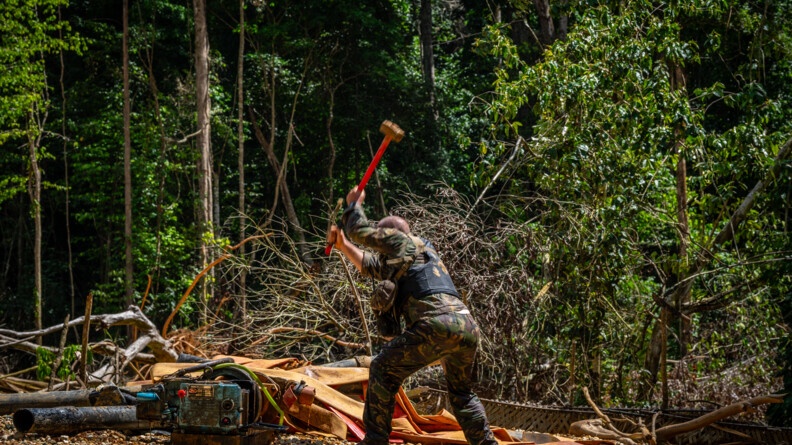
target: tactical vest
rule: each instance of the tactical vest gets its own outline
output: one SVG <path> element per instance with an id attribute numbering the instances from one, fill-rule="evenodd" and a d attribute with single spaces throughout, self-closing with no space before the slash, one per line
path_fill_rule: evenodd
<path id="1" fill-rule="evenodd" d="M 438 254 L 429 241 L 410 235 L 410 237 L 416 245 L 416 251 L 415 258 L 405 274 L 398 280 L 399 297 L 402 302 L 408 296 L 419 299 L 428 295 L 442 293 L 460 297 L 445 266 L 440 259 Z"/>

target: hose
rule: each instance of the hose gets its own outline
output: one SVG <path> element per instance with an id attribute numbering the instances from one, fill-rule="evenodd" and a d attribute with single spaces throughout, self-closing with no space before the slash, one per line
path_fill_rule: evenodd
<path id="1" fill-rule="evenodd" d="M 282 409 L 277 404 L 265 386 L 254 372 L 245 366 L 234 363 L 222 363 L 224 364 L 219 364 L 213 367 L 213 369 L 233 368 L 241 370 L 247 373 L 257 384 L 263 392 L 265 396 L 272 406 L 279 414 L 279 425 L 282 427 L 285 415 Z"/>

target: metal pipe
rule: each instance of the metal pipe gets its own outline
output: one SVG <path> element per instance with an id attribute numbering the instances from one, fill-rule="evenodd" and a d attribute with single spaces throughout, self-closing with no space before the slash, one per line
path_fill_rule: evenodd
<path id="1" fill-rule="evenodd" d="M 45 393 L 32 393 L 10 394 L 0 395 L 0 415 L 8 415 L 21 408 L 36 407 L 44 408 L 62 406 L 91 406 L 89 399 L 92 390 L 75 390 L 73 391 L 64 391 Z"/>
<path id="2" fill-rule="evenodd" d="M 0 394 L 0 415 L 7 415 L 24 408 L 46 408 L 64 406 L 84 407 L 91 406 L 108 406 L 125 404 L 125 400 L 118 387 L 108 386 L 98 390 L 82 390 L 60 391 L 41 393 Z"/>
<path id="3" fill-rule="evenodd" d="M 158 422 L 138 420 L 135 406 L 91 407 L 70 407 L 20 409 L 13 414 L 13 424 L 20 433 L 35 433 L 52 435 L 73 434 L 88 430 L 114 429 L 119 430 L 147 430 L 161 427 Z"/>

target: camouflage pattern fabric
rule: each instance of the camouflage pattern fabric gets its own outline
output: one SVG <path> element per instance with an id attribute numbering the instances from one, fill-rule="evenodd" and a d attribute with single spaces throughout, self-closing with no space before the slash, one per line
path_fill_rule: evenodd
<path id="1" fill-rule="evenodd" d="M 369 222 L 360 206 L 356 205 L 345 210 L 343 217 L 345 231 L 352 241 L 372 249 L 380 254 L 376 255 L 364 250 L 362 275 L 380 280 L 389 278 L 393 272 L 394 266 L 387 265 L 387 260 L 414 255 L 416 246 L 409 236 L 395 229 L 389 228 L 375 228 Z M 409 326 L 421 319 L 426 319 L 451 312 L 466 311 L 467 307 L 456 296 L 445 294 L 435 294 L 422 297 L 421 299 L 409 298 L 399 302 L 400 306 L 396 308 L 396 313 L 404 317 L 406 326 Z"/>
<path id="2" fill-rule="evenodd" d="M 470 386 L 473 365 L 480 334 L 479 329 L 467 308 L 456 296 L 437 292 L 418 299 L 412 297 L 405 299 L 395 310 L 396 315 L 404 318 L 407 329 L 400 335 L 384 345 L 372 361 L 363 417 L 367 435 L 361 444 L 388 445 L 396 393 L 405 379 L 422 368 L 439 359 L 446 377 L 450 405 L 470 445 L 498 445 L 489 426 L 483 405 Z M 364 251 L 362 275 L 385 280 L 392 275 L 392 267 L 387 264 L 388 259 L 401 258 L 415 253 L 416 246 L 409 236 L 393 228 L 375 228 L 368 221 L 360 205 L 352 205 L 344 213 L 343 218 L 345 231 L 351 240 L 376 251 L 378 256 Z"/>
<path id="3" fill-rule="evenodd" d="M 380 352 L 372 361 L 363 418 L 366 429 L 365 444 L 387 445 L 391 429 L 391 424 L 395 402 L 395 395 L 402 383 L 407 377 L 436 360 L 440 360 L 446 377 L 449 398 L 453 411 L 470 445 L 498 445 L 489 426 L 484 407 L 470 387 L 472 367 L 479 338 L 479 329 L 469 314 L 450 313 L 415 323 L 401 335 L 385 345 Z"/>

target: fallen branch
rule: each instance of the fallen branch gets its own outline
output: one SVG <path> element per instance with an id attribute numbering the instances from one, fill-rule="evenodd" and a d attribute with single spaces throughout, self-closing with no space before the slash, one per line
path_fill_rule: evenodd
<path id="1" fill-rule="evenodd" d="M 570 426 L 570 434 L 579 435 L 592 435 L 604 439 L 614 439 L 625 444 L 634 444 L 638 441 L 641 442 L 646 441 L 651 444 L 655 443 L 648 431 L 642 424 L 636 425 L 640 430 L 640 432 L 632 433 L 624 433 L 614 426 L 610 418 L 600 410 L 591 398 L 587 387 L 582 387 L 582 391 L 588 403 L 600 419 L 586 420 L 575 422 Z"/>
<path id="2" fill-rule="evenodd" d="M 652 444 L 668 442 L 677 436 L 696 430 L 711 426 L 733 434 L 742 435 L 742 434 L 713 424 L 726 418 L 742 413 L 753 411 L 758 406 L 773 403 L 782 403 L 786 394 L 777 394 L 755 397 L 748 400 L 737 402 L 708 413 L 697 418 L 682 423 L 664 426 L 658 429 L 652 435 L 639 421 L 638 425 L 631 423 L 641 429 L 638 433 L 625 433 L 618 430 L 607 415 L 602 412 L 590 398 L 587 388 L 583 387 L 583 392 L 586 399 L 599 418 L 579 421 L 570 425 L 570 434 L 581 436 L 590 435 L 606 440 L 616 440 L 622 443 L 646 443 Z M 658 412 L 653 418 L 653 425 L 657 416 Z"/>
<path id="3" fill-rule="evenodd" d="M 775 403 L 782 403 L 785 394 L 768 395 L 755 397 L 748 400 L 737 402 L 721 408 L 686 422 L 678 424 L 670 425 L 660 428 L 656 432 L 657 440 L 662 442 L 684 433 L 703 428 L 718 421 L 741 413 L 753 411 L 757 406 Z"/>
<path id="4" fill-rule="evenodd" d="M 176 362 L 178 354 L 169 341 L 160 336 L 157 328 L 137 306 L 131 305 L 126 311 L 115 314 L 92 315 L 89 323 L 96 326 L 100 329 L 106 329 L 113 326 L 132 326 L 137 327 L 141 334 L 139 338 L 125 349 L 117 348 L 113 351 L 122 357 L 121 369 L 132 360 L 141 355 L 141 351 L 147 347 L 152 351 L 155 361 L 162 362 Z M 34 331 L 20 332 L 4 329 L 0 329 L 0 349 L 11 347 L 35 354 L 35 350 L 39 346 L 26 340 L 40 337 L 82 324 L 86 317 L 78 317 L 71 321 Z M 56 352 L 55 349 L 47 347 L 51 351 Z"/>
<path id="5" fill-rule="evenodd" d="M 617 441 L 621 444 L 632 445 L 639 443 L 627 437 L 614 431 L 612 426 L 609 422 L 602 419 L 588 419 L 574 422 L 570 425 L 569 432 L 570 435 L 582 437 L 588 437 L 592 436 L 602 440 L 612 440 Z"/>
<path id="6" fill-rule="evenodd" d="M 316 330 L 293 327 L 281 327 L 277 328 L 273 328 L 266 331 L 264 336 L 247 346 L 252 347 L 265 341 L 272 335 L 287 332 L 299 332 L 304 334 L 308 334 L 329 340 L 338 345 L 344 347 L 362 349 L 367 348 L 367 345 L 359 343 L 342 341 L 328 334 Z"/>

